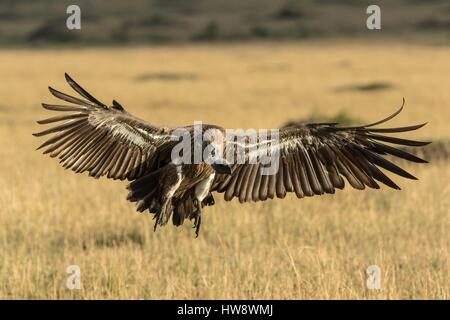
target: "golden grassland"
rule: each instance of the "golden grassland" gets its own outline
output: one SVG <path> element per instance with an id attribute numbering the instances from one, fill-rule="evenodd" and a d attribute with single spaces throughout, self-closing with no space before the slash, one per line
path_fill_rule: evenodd
<path id="1" fill-rule="evenodd" d="M 1 161 L 0 172 L 0 298 L 140 298 L 163 299 L 171 298 L 378 299 L 448 299 L 450 295 L 450 215 L 449 164 L 412 165 L 407 168 L 421 180 L 417 181 L 396 180 L 404 190 L 355 191 L 348 189 L 330 195 L 299 200 L 294 197 L 255 204 L 226 203 L 217 195 L 217 205 L 206 209 L 200 237 L 195 240 L 190 221 L 178 229 L 170 225 L 154 232 L 150 215 L 136 213 L 132 204 L 125 201 L 125 182 L 98 180 L 64 171 L 57 163 L 34 151 L 40 141 L 30 135 L 39 129 L 35 121 L 48 115 L 38 104 L 53 101 L 46 89 L 47 85 L 67 90 L 62 73 L 67 72 L 102 100 L 110 102 L 114 97 L 132 113 L 157 124 L 184 125 L 199 120 L 232 128 L 270 128 L 279 126 L 286 121 L 318 113 L 329 116 L 341 111 L 366 121 L 377 120 L 392 112 L 406 97 L 406 109 L 391 125 L 406 125 L 429 121 L 429 125 L 406 137 L 439 139 L 449 137 L 450 65 L 450 48 L 387 44 L 358 44 L 349 42 L 328 43 L 300 43 L 161 47 L 151 48 L 8 50 L 1 51 L 0 120 Z M 382 290 L 367 290 L 365 269 L 371 265 L 379 265 L 382 278 Z M 77 264 L 81 269 L 82 290 L 66 289 L 66 267 Z M 336 90 L 341 87 L 384 81 L 391 85 L 390 89 L 376 91 Z"/>

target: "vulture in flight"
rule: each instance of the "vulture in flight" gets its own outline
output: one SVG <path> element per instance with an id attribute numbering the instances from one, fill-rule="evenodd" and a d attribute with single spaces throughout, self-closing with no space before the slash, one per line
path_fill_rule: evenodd
<path id="1" fill-rule="evenodd" d="M 66 103 L 58 104 L 41 104 L 44 108 L 61 114 L 39 121 L 38 124 L 51 124 L 49 128 L 33 135 L 38 137 L 52 135 L 37 149 L 45 149 L 43 153 L 58 158 L 61 165 L 78 173 L 88 172 L 90 176 L 97 178 L 104 176 L 110 178 L 131 181 L 127 187 L 129 191 L 127 199 L 135 203 L 138 212 L 147 210 L 154 215 L 155 227 L 166 225 L 171 216 L 174 225 L 181 225 L 185 219 L 194 220 L 194 227 L 198 237 L 202 217 L 201 213 L 204 206 L 214 205 L 213 192 L 222 193 L 227 201 L 237 198 L 241 203 L 285 197 L 287 193 L 294 193 L 299 198 L 334 193 L 336 188 L 344 189 L 346 179 L 352 187 L 361 190 L 367 188 L 380 189 L 379 182 L 397 190 L 401 188 L 379 168 L 409 179 L 416 179 L 413 175 L 383 157 L 387 155 L 418 163 L 428 162 L 395 146 L 423 146 L 430 143 L 399 138 L 387 134 L 411 131 L 421 128 L 424 124 L 393 128 L 374 128 L 398 115 L 403 107 L 385 119 L 364 126 L 341 127 L 336 123 L 314 123 L 297 125 L 280 129 L 276 141 L 268 137 L 258 138 L 256 144 L 278 149 L 277 170 L 269 174 L 263 172 L 266 165 L 254 157 L 245 156 L 241 162 L 231 163 L 224 161 L 177 162 L 172 160 L 172 151 L 181 140 L 173 135 L 177 128 L 156 126 L 133 116 L 114 100 L 110 106 L 99 101 L 66 74 L 65 79 L 79 97 L 66 94 L 49 87 L 50 94 Z M 223 139 L 221 152 L 236 152 L 239 142 Z M 214 129 L 224 134 L 225 129 L 215 125 L 202 125 L 202 130 Z M 195 126 L 185 126 L 184 130 L 192 134 Z M 248 154 L 254 151 L 243 141 Z"/>

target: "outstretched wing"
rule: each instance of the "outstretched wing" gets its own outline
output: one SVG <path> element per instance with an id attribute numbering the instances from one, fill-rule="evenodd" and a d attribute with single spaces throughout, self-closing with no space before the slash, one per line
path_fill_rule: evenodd
<path id="1" fill-rule="evenodd" d="M 262 201 L 276 197 L 284 198 L 287 192 L 294 192 L 299 198 L 327 193 L 333 194 L 336 188 L 343 189 L 345 184 L 344 177 L 355 189 L 363 189 L 367 186 L 376 189 L 380 188 L 377 181 L 395 189 L 400 189 L 391 179 L 380 170 L 381 168 L 400 176 L 411 179 L 417 179 L 412 175 L 384 158 L 383 155 L 390 155 L 410 161 L 422 163 L 427 161 L 390 145 L 413 146 L 423 146 L 430 143 L 403 139 L 385 135 L 387 133 L 396 133 L 410 131 L 421 128 L 424 124 L 405 127 L 391 128 L 371 128 L 388 121 L 401 112 L 403 105 L 398 111 L 383 120 L 363 126 L 353 127 L 338 127 L 336 123 L 305 124 L 281 129 L 279 133 L 279 146 L 278 170 L 275 174 L 269 175 L 262 174 L 262 164 L 258 161 L 250 163 L 247 156 L 245 163 L 234 165 L 232 175 L 218 174 L 213 183 L 211 191 L 224 192 L 227 201 L 237 196 L 240 202 L 255 201 Z M 227 148 L 234 143 L 227 142 Z M 265 141 L 259 141 L 260 146 Z"/>
<path id="2" fill-rule="evenodd" d="M 61 105 L 41 104 L 46 109 L 61 112 L 65 112 L 65 114 L 38 121 L 39 124 L 52 124 L 53 126 L 43 131 L 32 134 L 37 137 L 55 134 L 41 145 L 38 149 L 45 148 L 44 154 L 48 154 L 52 157 L 58 157 L 62 166 L 78 173 L 87 171 L 92 176 L 97 178 L 106 174 L 108 178 L 119 179 L 134 179 L 155 168 L 161 159 L 161 151 L 168 148 L 172 143 L 169 128 L 157 127 L 133 116 L 124 110 L 122 106 L 114 100 L 111 107 L 106 105 L 96 99 L 74 81 L 69 75 L 65 74 L 65 78 L 69 84 L 82 98 L 73 97 L 49 87 L 50 92 L 56 97 L 72 105 Z"/>

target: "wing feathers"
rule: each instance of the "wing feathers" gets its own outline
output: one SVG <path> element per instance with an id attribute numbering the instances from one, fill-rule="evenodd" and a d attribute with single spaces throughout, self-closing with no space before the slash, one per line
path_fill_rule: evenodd
<path id="1" fill-rule="evenodd" d="M 169 130 L 158 128 L 128 114 L 118 102 L 114 100 L 113 105 L 109 107 L 99 101 L 66 74 L 66 80 L 73 90 L 83 98 L 78 98 L 49 87 L 50 93 L 57 98 L 69 103 L 72 105 L 42 104 L 43 108 L 52 111 L 67 113 L 38 121 L 38 124 L 49 124 L 53 126 L 32 135 L 39 137 L 54 134 L 40 145 L 38 149 L 45 148 L 43 152 L 53 157 L 59 157 L 61 165 L 78 173 L 88 171 L 90 175 L 96 178 L 105 175 L 110 178 L 119 179 L 129 179 L 136 178 L 145 174 L 150 170 L 155 170 L 158 164 L 154 159 L 159 148 L 169 148 L 165 145 L 171 144 Z"/>
<path id="2" fill-rule="evenodd" d="M 295 154 L 296 162 L 296 166 L 301 170 L 300 174 L 300 178 L 301 184 L 303 190 L 307 196 L 312 196 L 316 193 L 317 194 L 322 194 L 321 189 L 318 183 L 317 179 L 313 170 L 311 162 L 304 149 L 300 148 L 299 152 Z"/>
<path id="3" fill-rule="evenodd" d="M 430 143 L 431 142 L 426 142 L 410 140 L 392 137 L 371 134 L 367 134 L 366 137 L 369 138 L 376 140 L 387 142 L 400 145 L 411 146 L 424 146 Z"/>
<path id="4" fill-rule="evenodd" d="M 252 200 L 252 195 L 253 187 L 255 182 L 256 176 L 257 178 L 259 168 L 259 164 L 251 164 L 250 167 L 252 168 L 248 179 L 246 191 L 245 200 L 247 202 Z"/>
<path id="5" fill-rule="evenodd" d="M 37 121 L 38 124 L 46 124 L 61 121 L 74 119 L 79 118 L 87 118 L 87 115 L 83 113 L 77 113 L 73 114 L 60 116 L 57 116 L 50 118 L 42 120 Z"/>
<path id="6" fill-rule="evenodd" d="M 67 102 L 73 103 L 82 106 L 91 105 L 92 107 L 92 104 L 87 101 L 68 95 L 57 90 L 51 87 L 48 87 L 49 90 L 51 94 L 57 98 L 58 98 Z"/>
<path id="7" fill-rule="evenodd" d="M 416 156 L 403 150 L 392 147 L 391 146 L 378 143 L 374 142 L 372 146 L 372 148 L 376 153 L 381 154 L 389 154 L 412 162 L 421 163 L 427 163 L 429 162 Z"/>
<path id="8" fill-rule="evenodd" d="M 225 192 L 225 200 L 231 200 L 234 196 L 239 197 L 239 202 L 250 201 L 263 201 L 269 198 L 284 198 L 287 192 L 293 192 L 300 198 L 327 193 L 334 193 L 336 188 L 343 189 L 345 185 L 344 177 L 353 188 L 363 190 L 366 186 L 375 189 L 381 188 L 377 181 L 395 189 L 401 188 L 379 169 L 384 169 L 396 175 L 410 179 L 417 179 L 413 175 L 381 156 L 390 155 L 413 162 L 426 163 L 423 159 L 395 147 L 395 145 L 420 147 L 430 143 L 383 135 L 387 133 L 397 133 L 413 131 L 423 127 L 426 123 L 416 125 L 392 128 L 371 128 L 389 121 L 402 111 L 403 105 L 395 112 L 382 120 L 363 126 L 349 127 L 339 127 L 333 123 L 305 124 L 287 127 L 281 130 L 279 146 L 281 156 L 279 160 L 279 170 L 274 174 L 269 176 L 261 174 L 261 166 L 257 164 L 243 164 L 229 176 L 218 175 L 212 189 L 219 192 Z"/>
<path id="9" fill-rule="evenodd" d="M 236 173 L 237 174 L 233 175 L 226 190 L 225 195 L 225 200 L 228 201 L 232 199 L 234 195 L 235 186 L 238 178 L 239 178 L 239 172 L 241 171 L 242 167 L 238 167 L 235 171 Z"/>
<path id="10" fill-rule="evenodd" d="M 305 197 L 305 192 L 306 188 L 302 190 L 302 186 L 301 179 L 303 180 L 304 187 L 306 187 L 306 181 L 305 176 L 302 170 L 303 170 L 299 163 L 296 163 L 295 155 L 290 155 L 290 170 L 293 186 L 295 193 L 298 198 L 302 198 Z M 310 191 L 306 194 L 309 195 L 313 195 Z M 308 185 L 308 189 L 306 190 L 310 190 L 309 187 L 309 183 Z"/>
<path id="11" fill-rule="evenodd" d="M 84 89 L 77 83 L 66 73 L 65 74 L 65 78 L 69 85 L 78 93 L 83 97 L 87 99 L 95 105 L 102 106 L 100 107 L 107 108 L 107 106 L 102 103 L 95 98 Z"/>
<path id="12" fill-rule="evenodd" d="M 416 130 L 426 125 L 428 123 L 423 123 L 421 124 L 403 127 L 391 128 L 386 128 L 370 129 L 370 132 L 385 133 L 393 133 L 406 132 Z"/>
<path id="13" fill-rule="evenodd" d="M 54 105 L 43 103 L 42 102 L 42 107 L 45 109 L 52 111 L 74 112 L 86 112 L 87 110 L 87 108 L 83 107 L 72 106 L 60 105 Z"/>
<path id="14" fill-rule="evenodd" d="M 261 200 L 259 194 L 260 187 L 261 183 L 262 176 L 261 171 L 261 167 L 259 164 L 257 171 L 256 178 L 253 186 L 252 199 L 253 201 L 257 201 Z"/>
<path id="15" fill-rule="evenodd" d="M 82 120 L 73 120 L 58 126 L 47 129 L 43 131 L 37 133 L 33 133 L 34 136 L 38 137 L 53 133 L 60 131 L 66 130 L 72 127 L 85 123 L 86 120 L 84 119 L 80 119 Z"/>
<path id="16" fill-rule="evenodd" d="M 259 189 L 259 200 L 263 201 L 267 200 L 268 196 L 269 176 L 267 175 L 262 175 L 261 178 Z"/>
<path id="17" fill-rule="evenodd" d="M 285 179 L 284 178 L 284 167 L 282 163 L 280 163 L 278 172 L 275 181 L 276 179 L 276 193 L 277 197 L 282 199 L 283 198 L 286 196 L 286 190 L 284 184 Z"/>
<path id="18" fill-rule="evenodd" d="M 285 155 L 282 159 L 282 164 L 281 162 L 280 167 L 283 166 L 284 178 L 284 185 L 287 192 L 293 192 L 294 190 L 294 188 L 292 182 L 292 173 L 289 167 L 289 164 Z"/>

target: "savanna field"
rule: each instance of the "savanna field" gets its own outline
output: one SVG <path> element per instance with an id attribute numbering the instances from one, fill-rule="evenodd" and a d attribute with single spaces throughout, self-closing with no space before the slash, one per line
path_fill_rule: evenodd
<path id="1" fill-rule="evenodd" d="M 406 169 L 418 177 L 420 181 L 408 181 L 399 177 L 394 179 L 402 188 L 401 192 L 389 189 L 358 191 L 347 188 L 334 194 L 299 200 L 295 196 L 254 204 L 226 203 L 221 195 L 216 195 L 217 206 L 205 208 L 200 238 L 195 239 L 191 221 L 178 228 L 170 225 L 153 232 L 154 222 L 149 214 L 138 214 L 126 199 L 125 181 L 97 180 L 62 169 L 56 161 L 34 151 L 41 141 L 30 134 L 41 129 L 35 121 L 50 116 L 39 103 L 56 101 L 47 91 L 48 84 L 64 92 L 71 92 L 63 77 L 65 71 L 100 100 L 109 103 L 115 98 L 131 113 L 156 124 L 186 125 L 198 120 L 231 128 L 276 128 L 289 121 L 318 115 L 331 116 L 343 112 L 366 123 L 380 119 L 395 111 L 405 96 L 405 110 L 388 125 L 399 126 L 429 122 L 425 128 L 401 136 L 415 139 L 436 140 L 450 138 L 448 122 L 450 115 L 450 47 L 391 43 L 335 42 L 229 44 L 87 49 L 4 49 L 0 51 L 1 70 L 0 101 L 0 208 L 0 298 L 98 299 L 102 298 L 155 299 L 450 299 L 450 170 L 447 162 L 407 165 Z M 381 290 L 369 290 L 366 286 L 366 268 L 375 264 L 381 269 Z M 77 264 L 81 271 L 82 290 L 68 290 L 66 267 Z"/>

